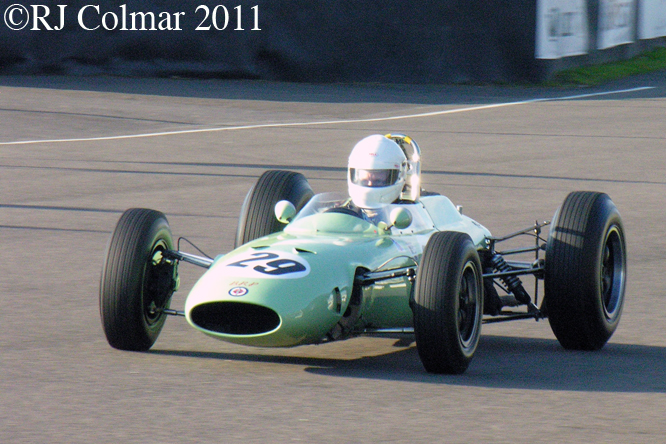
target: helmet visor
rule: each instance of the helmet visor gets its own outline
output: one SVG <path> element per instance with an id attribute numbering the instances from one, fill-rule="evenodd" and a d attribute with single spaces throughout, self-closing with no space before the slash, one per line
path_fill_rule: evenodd
<path id="1" fill-rule="evenodd" d="M 395 169 L 360 169 L 350 168 L 350 178 L 351 182 L 359 186 L 375 188 L 380 187 L 385 187 L 393 185 L 399 180 L 399 170 Z"/>

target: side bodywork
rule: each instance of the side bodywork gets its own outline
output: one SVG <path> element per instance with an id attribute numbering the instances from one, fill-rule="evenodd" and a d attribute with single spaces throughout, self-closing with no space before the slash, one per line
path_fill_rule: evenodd
<path id="1" fill-rule="evenodd" d="M 425 245 L 432 234 L 438 231 L 456 231 L 468 233 L 479 250 L 485 248 L 491 232 L 463 214 L 445 196 L 425 196 L 416 202 L 399 206 L 410 212 L 414 222 L 404 230 L 374 224 L 355 216 L 336 213 L 320 213 L 297 219 L 280 232 L 250 242 L 225 255 L 218 256 L 208 270 L 193 287 L 185 302 L 185 314 L 188 322 L 195 328 L 210 336 L 233 343 L 266 347 L 286 347 L 344 338 L 370 329 L 410 328 L 414 319 L 411 309 L 413 274 L 404 273 L 391 277 L 391 270 L 416 270 Z M 384 277 L 376 280 L 362 279 L 369 274 Z"/>

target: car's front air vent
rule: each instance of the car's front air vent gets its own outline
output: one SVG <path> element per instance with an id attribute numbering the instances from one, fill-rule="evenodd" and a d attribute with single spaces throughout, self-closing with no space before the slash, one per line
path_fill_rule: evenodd
<path id="1" fill-rule="evenodd" d="M 253 304 L 238 302 L 212 302 L 195 306 L 191 311 L 190 316 L 193 323 L 203 329 L 213 332 L 234 335 L 255 335 L 269 332 L 276 329 L 280 324 L 280 318 L 276 312 L 268 308 Z"/>
<path id="2" fill-rule="evenodd" d="M 301 248 L 294 248 L 294 252 L 298 254 L 318 254 L 314 251 L 313 251 Z"/>

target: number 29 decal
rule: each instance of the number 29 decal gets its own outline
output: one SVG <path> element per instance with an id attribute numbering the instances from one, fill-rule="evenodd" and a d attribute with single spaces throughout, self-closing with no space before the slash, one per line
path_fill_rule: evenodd
<path id="1" fill-rule="evenodd" d="M 228 262 L 223 263 L 228 273 L 239 277 L 256 278 L 291 279 L 304 277 L 308 275 L 310 271 L 310 267 L 307 261 L 296 255 L 284 252 L 270 252 L 265 251 L 250 253 L 239 257 L 235 257 Z"/>

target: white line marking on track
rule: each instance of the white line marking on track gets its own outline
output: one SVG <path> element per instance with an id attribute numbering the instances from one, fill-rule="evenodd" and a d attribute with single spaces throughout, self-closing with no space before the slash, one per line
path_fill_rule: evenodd
<path id="1" fill-rule="evenodd" d="M 580 99 L 641 91 L 656 88 L 649 86 L 627 89 L 601 92 L 567 96 L 562 97 L 538 98 L 512 102 L 507 102 L 436 111 L 385 117 L 323 121 L 276 123 L 261 124 L 206 128 L 125 135 L 82 138 L 32 140 L 0 142 L 0 145 L 15 145 L 96 141 L 103 141 L 154 137 L 189 134 L 254 129 L 326 125 L 356 123 L 378 122 L 419 118 L 498 108 L 543 102 Z"/>

